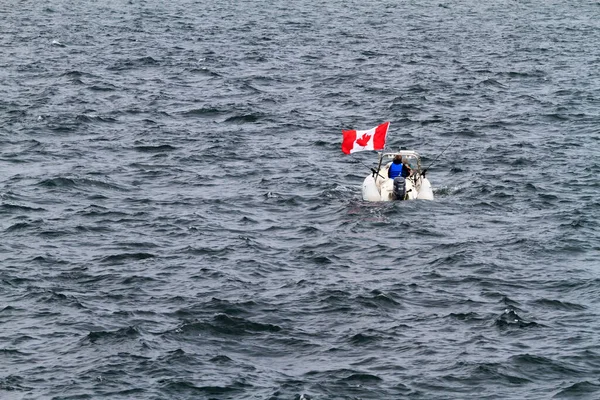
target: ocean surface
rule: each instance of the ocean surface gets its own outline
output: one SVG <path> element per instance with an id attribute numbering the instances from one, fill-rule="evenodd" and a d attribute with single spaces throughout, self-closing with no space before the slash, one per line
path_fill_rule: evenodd
<path id="1" fill-rule="evenodd" d="M 356 1 L 111 0 L 38 2 L 28 0 L 0 3 L 0 400 L 33 399 L 600 399 L 600 4 L 596 1 Z M 389 120 L 388 149 L 408 148 L 420 151 L 434 189 L 434 201 L 367 203 L 361 197 L 361 182 L 378 159 L 375 151 L 344 155 L 340 149 L 343 129 L 368 129 Z"/>

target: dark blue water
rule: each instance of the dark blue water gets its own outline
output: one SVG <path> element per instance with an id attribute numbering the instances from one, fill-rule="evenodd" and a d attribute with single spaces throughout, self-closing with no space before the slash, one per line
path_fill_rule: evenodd
<path id="1" fill-rule="evenodd" d="M 24 2 L 0 4 L 0 399 L 497 399 L 600 398 L 600 199 L 600 69 L 600 5 L 590 1 L 407 2 L 311 1 L 149 1 Z M 361 201 L 361 183 L 377 156 L 369 151 L 346 157 L 340 150 L 342 129 L 367 129 L 389 120 L 388 148 L 403 146 L 420 151 L 427 167 L 446 149 L 429 170 L 436 200 L 375 204 Z"/>

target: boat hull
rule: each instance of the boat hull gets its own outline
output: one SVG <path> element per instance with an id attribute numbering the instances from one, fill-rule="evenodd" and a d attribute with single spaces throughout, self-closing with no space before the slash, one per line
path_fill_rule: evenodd
<path id="1" fill-rule="evenodd" d="M 410 177 L 404 178 L 396 178 L 397 190 L 394 190 L 394 180 L 388 177 L 388 171 L 392 163 L 388 162 L 382 166 L 377 173 L 370 174 L 365 177 L 362 187 L 362 194 L 363 200 L 372 202 L 402 200 L 433 200 L 434 198 L 432 187 L 430 182 L 426 177 L 420 166 L 420 157 L 415 151 L 409 150 L 402 150 L 397 153 L 387 153 L 383 154 L 383 158 L 391 159 L 399 155 L 406 157 L 413 163 L 411 166 L 412 172 Z"/>
<path id="2" fill-rule="evenodd" d="M 369 175 L 364 179 L 362 187 L 362 196 L 364 201 L 376 202 L 381 201 L 406 200 L 433 200 L 434 198 L 431 184 L 427 178 L 420 179 L 419 189 L 416 189 L 414 183 L 410 180 L 406 180 L 406 195 L 404 199 L 397 199 L 393 191 L 393 179 L 387 179 L 377 182 L 373 176 Z"/>

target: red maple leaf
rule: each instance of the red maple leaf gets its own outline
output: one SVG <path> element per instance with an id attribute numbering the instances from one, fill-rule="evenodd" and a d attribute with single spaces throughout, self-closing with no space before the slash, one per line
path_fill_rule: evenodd
<path id="1" fill-rule="evenodd" d="M 364 133 L 361 137 L 356 140 L 356 144 L 363 147 L 366 146 L 369 141 L 371 137 L 371 135 L 369 135 L 366 133 Z"/>

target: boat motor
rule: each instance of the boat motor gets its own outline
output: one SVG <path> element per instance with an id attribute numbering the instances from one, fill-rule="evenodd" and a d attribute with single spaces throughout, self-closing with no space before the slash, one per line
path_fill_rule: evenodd
<path id="1" fill-rule="evenodd" d="M 396 200 L 404 200 L 406 193 L 406 185 L 405 178 L 399 176 L 399 177 L 394 178 L 393 185 L 393 192 Z"/>

